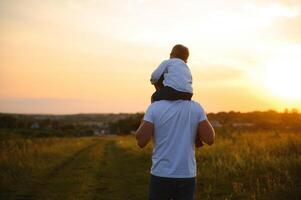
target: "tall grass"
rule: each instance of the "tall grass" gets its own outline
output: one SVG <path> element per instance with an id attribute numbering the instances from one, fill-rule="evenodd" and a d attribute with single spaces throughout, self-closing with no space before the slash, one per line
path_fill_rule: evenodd
<path id="1" fill-rule="evenodd" d="M 201 150 L 197 152 L 198 170 L 198 177 L 199 185 L 197 195 L 207 199 L 216 199 L 216 197 L 223 199 L 299 199 L 301 194 L 300 188 L 301 174 L 301 134 L 258 132 L 259 133 L 250 133 L 234 134 L 228 138 L 216 138 L 216 143 L 210 147 L 205 146 Z"/>
<path id="2" fill-rule="evenodd" d="M 227 136 L 221 136 L 217 133 L 215 143 L 211 146 L 206 145 L 196 150 L 197 170 L 197 188 L 196 193 L 197 199 L 294 199 L 301 199 L 301 133 L 256 132 L 247 132 L 245 133 L 233 133 Z M 118 139 L 116 143 L 118 147 L 140 156 L 140 160 L 150 162 L 152 145 L 148 145 L 148 148 L 142 150 L 137 147 L 136 142 L 132 137 L 124 137 Z M 141 155 L 144 155 L 145 159 L 141 159 Z"/>
<path id="3" fill-rule="evenodd" d="M 54 167 L 58 165 L 80 149 L 92 142 L 93 138 L 54 138 L 44 138 L 22 139 L 21 138 L 4 140 L 0 141 L 0 174 L 1 192 L 1 196 L 5 197 L 6 195 L 22 191 L 23 190 L 38 179 L 51 171 Z M 5 194 L 6 191 L 9 194 Z"/>
<path id="4" fill-rule="evenodd" d="M 98 138 L 93 137 L 75 138 L 8 139 L 0 141 L 0 199 L 15 193 L 26 193 L 34 191 L 37 197 L 47 197 L 50 193 L 54 197 L 66 199 L 127 199 L 147 199 L 149 175 L 151 163 L 152 145 L 148 145 L 145 149 L 139 149 L 133 136 L 119 136 Z M 196 199 L 297 199 L 301 199 L 301 135 L 297 133 L 251 132 L 249 133 L 236 133 L 226 136 L 217 134 L 215 143 L 211 146 L 206 145 L 195 151 L 198 165 Z M 45 185 L 32 189 L 38 183 L 45 183 Z M 44 178 L 48 176 L 51 180 L 45 182 Z M 55 171 L 59 165 L 60 171 Z M 93 145 L 96 141 L 98 145 Z M 86 148 L 92 146 L 94 148 Z"/>

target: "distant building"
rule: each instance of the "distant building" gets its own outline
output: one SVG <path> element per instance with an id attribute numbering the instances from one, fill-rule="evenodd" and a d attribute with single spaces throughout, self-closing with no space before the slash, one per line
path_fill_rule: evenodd
<path id="1" fill-rule="evenodd" d="M 97 129 L 99 130 L 94 130 L 94 135 L 98 136 L 105 135 L 109 134 L 109 131 L 106 129 Z"/>
<path id="2" fill-rule="evenodd" d="M 38 123 L 36 122 L 32 124 L 31 127 L 33 129 L 38 129 L 40 127 Z"/>
<path id="3" fill-rule="evenodd" d="M 48 119 L 48 116 L 40 115 L 38 115 L 33 117 L 37 120 L 43 120 Z"/>
<path id="4" fill-rule="evenodd" d="M 252 123 L 233 123 L 232 126 L 235 127 L 252 127 L 255 125 Z"/>
<path id="5" fill-rule="evenodd" d="M 211 124 L 214 128 L 218 128 L 222 127 L 222 125 L 219 121 L 215 120 L 211 120 L 210 122 Z"/>
<path id="6" fill-rule="evenodd" d="M 104 134 L 100 132 L 102 131 L 97 130 L 94 130 L 94 135 L 99 136 Z"/>
<path id="7" fill-rule="evenodd" d="M 101 128 L 107 125 L 102 122 L 83 122 L 82 125 L 88 126 L 94 128 Z"/>

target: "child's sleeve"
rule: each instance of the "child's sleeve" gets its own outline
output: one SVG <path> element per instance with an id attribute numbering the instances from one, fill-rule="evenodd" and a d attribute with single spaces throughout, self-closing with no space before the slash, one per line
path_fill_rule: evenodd
<path id="1" fill-rule="evenodd" d="M 152 74 L 151 77 L 150 82 L 153 84 L 157 82 L 166 71 L 167 69 L 168 60 L 166 60 L 162 62 L 155 70 Z"/>

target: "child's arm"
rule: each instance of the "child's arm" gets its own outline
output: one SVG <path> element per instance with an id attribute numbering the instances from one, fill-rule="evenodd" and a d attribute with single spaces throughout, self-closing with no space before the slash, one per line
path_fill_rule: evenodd
<path id="1" fill-rule="evenodd" d="M 164 61 L 157 67 L 153 73 L 152 72 L 151 78 L 150 80 L 152 84 L 153 84 L 157 83 L 165 72 L 166 72 L 167 68 L 167 61 L 169 60 L 166 60 Z"/>

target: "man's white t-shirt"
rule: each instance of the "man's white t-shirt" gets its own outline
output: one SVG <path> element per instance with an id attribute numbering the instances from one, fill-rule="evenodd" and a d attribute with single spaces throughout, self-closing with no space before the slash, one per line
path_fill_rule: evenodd
<path id="1" fill-rule="evenodd" d="M 162 62 L 155 70 L 152 74 L 151 76 L 151 80 L 150 80 L 152 84 L 156 83 L 160 78 L 163 74 L 164 76 L 163 85 L 166 86 L 172 87 L 174 89 L 182 92 L 193 93 L 192 82 L 192 76 L 189 68 L 186 63 L 182 60 L 178 58 L 172 58 Z"/>
<path id="2" fill-rule="evenodd" d="M 181 100 L 173 101 L 161 100 L 153 103 L 149 106 L 144 116 L 144 120 L 154 124 L 154 146 L 152 160 L 151 174 L 162 177 L 181 178 L 190 178 L 196 176 L 195 143 L 196 134 L 199 122 L 207 119 L 206 115 L 201 105 L 194 101 L 189 101 Z"/>

